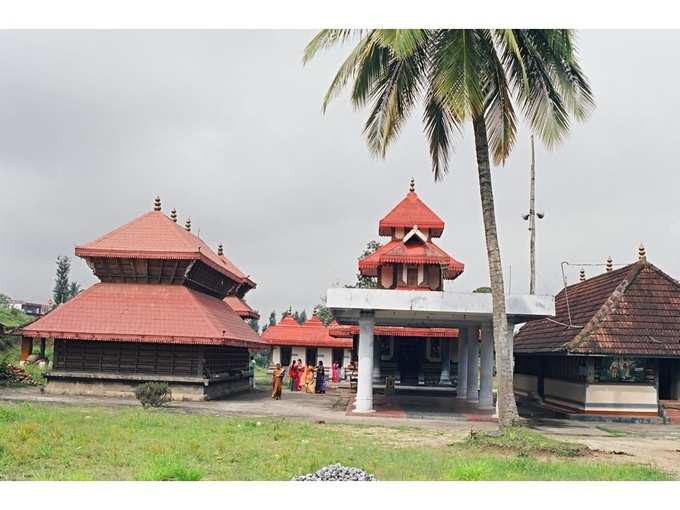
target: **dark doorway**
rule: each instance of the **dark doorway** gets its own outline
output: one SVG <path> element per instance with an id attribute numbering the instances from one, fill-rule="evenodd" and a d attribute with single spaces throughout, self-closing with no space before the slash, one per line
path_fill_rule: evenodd
<path id="1" fill-rule="evenodd" d="M 401 385 L 418 385 L 419 373 L 422 363 L 424 341 L 420 341 L 412 338 L 402 338 L 395 341 L 395 346 L 397 350 Z"/>
<path id="2" fill-rule="evenodd" d="M 280 362 L 282 367 L 286 367 L 290 365 L 291 364 L 292 348 L 293 347 L 280 347 L 281 351 Z"/>
<path id="3" fill-rule="evenodd" d="M 675 384 L 676 372 L 680 370 L 680 366 L 676 360 L 670 359 L 659 359 L 659 370 L 658 375 L 659 379 L 658 390 L 658 398 L 661 400 L 674 400 L 680 398 L 680 395 L 677 395 L 674 388 Z"/>
<path id="4" fill-rule="evenodd" d="M 313 347 L 308 347 L 310 348 L 306 348 L 306 364 L 310 364 L 316 365 L 317 361 L 317 348 Z"/>
<path id="5" fill-rule="evenodd" d="M 332 362 L 338 364 L 339 367 L 343 367 L 344 349 L 340 348 L 334 348 L 332 352 Z"/>

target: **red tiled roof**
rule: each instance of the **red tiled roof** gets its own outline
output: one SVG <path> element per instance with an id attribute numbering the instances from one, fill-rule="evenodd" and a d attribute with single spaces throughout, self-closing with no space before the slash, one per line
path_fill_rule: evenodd
<path id="1" fill-rule="evenodd" d="M 416 225 L 421 229 L 426 228 L 431 229 L 430 236 L 435 237 L 441 236 L 444 228 L 444 221 L 427 206 L 420 199 L 416 193 L 411 191 L 384 217 L 379 221 L 379 235 L 388 237 L 391 233 L 389 229 L 401 227 L 408 229 Z"/>
<path id="2" fill-rule="evenodd" d="M 458 329 L 452 328 L 425 328 L 393 326 L 374 326 L 374 336 L 423 337 L 458 338 L 459 333 Z M 351 337 L 359 335 L 359 326 L 353 325 L 339 325 L 336 323 L 330 325 L 329 334 L 335 337 Z"/>
<path id="3" fill-rule="evenodd" d="M 379 248 L 372 254 L 359 261 L 359 271 L 366 276 L 376 276 L 378 267 L 383 264 L 390 263 L 421 264 L 437 264 L 445 266 L 444 277 L 450 279 L 454 279 L 464 271 L 464 264 L 449 255 L 431 241 L 410 241 L 405 243 L 401 240 L 392 240 Z"/>
<path id="4" fill-rule="evenodd" d="M 237 346 L 258 348 L 265 347 L 266 343 L 227 305 L 219 299 L 180 285 L 161 284 L 97 283 L 64 304 L 22 329 L 21 334 L 25 336 L 85 340 L 101 340 L 160 343 L 197 344 Z"/>
<path id="5" fill-rule="evenodd" d="M 352 348 L 352 340 L 348 339 L 336 338 L 329 335 L 328 327 L 324 325 L 322 321 L 315 316 L 311 318 L 302 325 L 298 324 L 292 316 L 286 315 L 279 323 L 266 329 L 262 334 L 262 338 L 272 345 L 343 348 Z"/>
<path id="6" fill-rule="evenodd" d="M 227 296 L 223 301 L 235 312 L 242 318 L 248 318 L 259 319 L 259 313 L 253 309 L 244 301 L 240 299 L 236 296 Z"/>
<path id="7" fill-rule="evenodd" d="M 574 354 L 623 355 L 650 356 L 680 356 L 680 284 L 644 259 L 638 262 L 611 272 L 607 272 L 562 290 L 555 298 L 556 312 L 555 317 L 530 322 L 524 325 L 514 338 L 514 351 L 519 354 L 564 352 Z"/>
<path id="8" fill-rule="evenodd" d="M 255 286 L 233 263 L 223 256 L 219 256 L 201 239 L 177 224 L 160 211 L 150 211 L 93 241 L 76 247 L 75 254 L 81 257 L 110 257 L 156 259 L 181 259 L 200 260 L 214 269 L 237 282 Z"/>

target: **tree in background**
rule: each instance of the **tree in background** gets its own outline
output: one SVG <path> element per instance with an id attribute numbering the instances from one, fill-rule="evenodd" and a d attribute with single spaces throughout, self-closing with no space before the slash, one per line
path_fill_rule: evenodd
<path id="1" fill-rule="evenodd" d="M 520 110 L 532 131 L 549 147 L 555 146 L 568 132 L 572 118 L 583 120 L 594 103 L 590 86 L 577 61 L 573 31 L 557 29 L 518 30 L 508 29 L 380 29 L 364 30 L 330 29 L 320 31 L 305 48 L 304 61 L 309 61 L 320 50 L 341 44 L 356 34 L 359 41 L 336 73 L 323 101 L 324 111 L 332 98 L 351 82 L 351 101 L 356 108 L 370 104 L 370 112 L 364 128 L 370 151 L 382 158 L 419 102 L 424 102 L 423 119 L 435 180 L 441 179 L 448 170 L 448 158 L 454 147 L 454 139 L 462 133 L 464 124 L 471 121 L 475 141 L 478 178 L 493 307 L 493 326 L 498 375 L 498 416 L 501 427 L 513 425 L 519 419 L 514 396 L 512 332 L 508 331 L 501 254 L 497 233 L 490 161 L 490 152 L 495 164 L 504 164 L 516 141 L 517 121 L 516 107 Z"/>
<path id="2" fill-rule="evenodd" d="M 356 283 L 349 285 L 344 286 L 350 288 L 377 288 L 377 277 L 364 276 L 359 271 L 356 276 Z M 372 240 L 367 243 L 365 248 L 359 259 L 360 260 L 374 253 L 377 249 L 381 247 L 380 241 Z"/>
<path id="3" fill-rule="evenodd" d="M 57 305 L 64 303 L 70 298 L 69 287 L 70 259 L 66 256 L 58 256 L 56 264 L 57 264 L 56 273 L 55 286 L 53 292 L 53 300 L 56 306 Z"/>
<path id="4" fill-rule="evenodd" d="M 276 324 L 276 312 L 273 310 L 270 314 L 267 323 L 263 325 L 261 333 L 265 333 L 264 332 L 267 328 Z"/>
<path id="5" fill-rule="evenodd" d="M 330 309 L 325 306 L 325 298 L 326 297 L 322 298 L 322 302 L 316 305 L 316 314 L 319 319 L 327 326 L 333 321 L 333 317 Z"/>
<path id="6" fill-rule="evenodd" d="M 299 314 L 298 317 L 298 321 L 300 324 L 304 324 L 307 320 L 307 317 L 306 310 L 303 309 Z"/>
<path id="7" fill-rule="evenodd" d="M 11 300 L 9 296 L 0 293 L 0 308 L 8 308 Z"/>
<path id="8" fill-rule="evenodd" d="M 247 321 L 250 327 L 257 333 L 259 333 L 259 320 L 255 318 L 252 318 Z"/>
<path id="9" fill-rule="evenodd" d="M 74 297 L 79 294 L 82 290 L 81 285 L 77 282 L 71 282 L 69 283 L 68 294 L 68 299 L 70 299 Z"/>

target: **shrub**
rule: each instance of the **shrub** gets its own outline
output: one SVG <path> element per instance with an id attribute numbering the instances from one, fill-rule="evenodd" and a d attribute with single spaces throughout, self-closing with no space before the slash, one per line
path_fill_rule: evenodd
<path id="1" fill-rule="evenodd" d="M 159 382 L 146 382 L 136 388 L 135 395 L 144 408 L 151 407 L 160 407 L 164 405 L 172 399 L 171 391 L 167 383 Z"/>

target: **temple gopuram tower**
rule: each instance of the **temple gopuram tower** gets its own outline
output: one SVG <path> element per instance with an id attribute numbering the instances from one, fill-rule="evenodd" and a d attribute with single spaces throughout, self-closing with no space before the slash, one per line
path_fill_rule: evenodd
<path id="1" fill-rule="evenodd" d="M 30 354 L 34 339 L 54 339 L 53 369 L 47 373 L 46 392 L 55 393 L 132 396 L 137 385 L 149 381 L 163 381 L 170 385 L 174 399 L 200 400 L 213 398 L 248 389 L 249 371 L 249 349 L 262 349 L 267 345 L 242 319 L 257 315 L 243 300 L 246 293 L 255 287 L 255 283 L 224 256 L 221 245 L 217 254 L 200 238 L 192 233 L 190 220 L 180 227 L 174 208 L 169 218 L 162 212 L 160 198 L 156 198 L 153 210 L 93 241 L 75 248 L 75 254 L 84 259 L 100 281 L 23 329 L 22 360 Z"/>
<path id="2" fill-rule="evenodd" d="M 379 235 L 392 238 L 372 254 L 359 261 L 359 271 L 364 276 L 377 277 L 377 287 L 383 289 L 398 289 L 443 291 L 443 279 L 456 279 L 464 271 L 464 264 L 454 259 L 435 244 L 432 239 L 441 237 L 444 229 L 444 222 L 416 194 L 414 181 L 412 178 L 408 194 L 379 222 Z"/>

